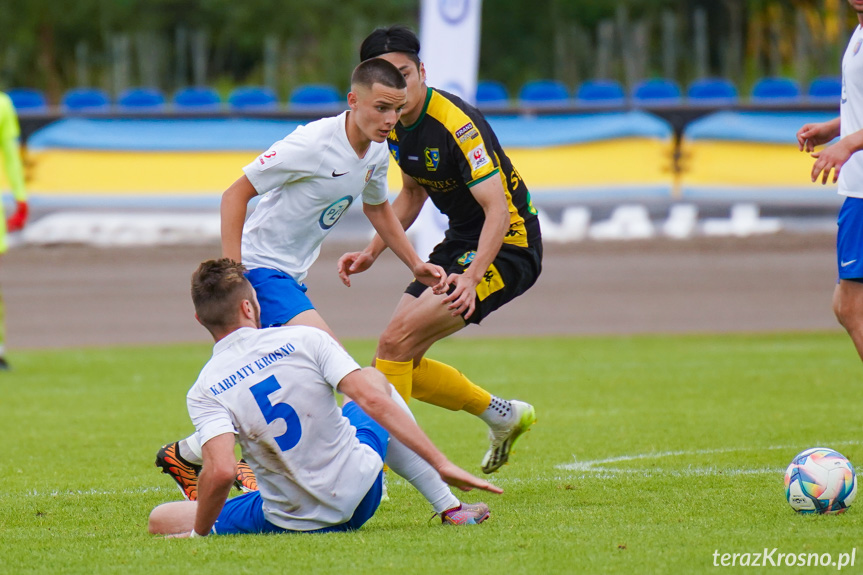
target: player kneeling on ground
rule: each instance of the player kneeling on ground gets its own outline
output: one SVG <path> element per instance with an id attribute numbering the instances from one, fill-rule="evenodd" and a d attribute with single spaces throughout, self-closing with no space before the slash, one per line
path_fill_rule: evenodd
<path id="1" fill-rule="evenodd" d="M 192 294 L 197 320 L 209 330 L 215 340 L 214 353 L 187 395 L 188 410 L 203 445 L 203 466 L 199 477 L 197 500 L 166 503 L 152 510 L 149 520 L 149 532 L 184 537 L 210 534 L 345 531 L 360 528 L 374 513 L 380 503 L 383 463 L 412 483 L 427 499 L 445 523 L 480 523 L 490 515 L 484 503 L 462 505 L 445 484 L 467 491 L 476 488 L 501 494 L 500 489 L 452 464 L 418 427 L 404 402 L 380 373 L 372 368 L 361 369 L 336 341 L 319 329 L 299 325 L 260 330 L 260 305 L 241 265 L 228 259 L 203 262 L 192 277 Z M 256 474 L 259 490 L 226 499 L 236 478 L 235 439 L 240 444 L 244 458 Z M 347 395 L 345 405 L 339 409 L 332 389 Z"/>

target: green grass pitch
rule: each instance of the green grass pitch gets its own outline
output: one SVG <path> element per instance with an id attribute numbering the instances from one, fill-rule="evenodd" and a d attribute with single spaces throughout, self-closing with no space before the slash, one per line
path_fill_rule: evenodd
<path id="1" fill-rule="evenodd" d="M 465 501 L 487 500 L 492 509 L 491 520 L 480 526 L 455 529 L 430 520 L 431 508 L 397 476 L 389 480 L 391 498 L 362 530 L 349 534 L 215 537 L 193 540 L 166 540 L 146 534 L 147 515 L 154 506 L 180 496 L 172 482 L 152 465 L 159 445 L 191 432 L 183 397 L 211 351 L 207 344 L 13 353 L 14 371 L 0 375 L 0 432 L 5 446 L 0 469 L 0 573 L 442 573 L 682 573 L 715 571 L 715 553 L 753 554 L 778 549 L 772 554 L 830 554 L 834 561 L 863 542 L 863 499 L 841 516 L 796 515 L 784 501 L 783 472 L 795 453 L 820 444 L 836 449 L 863 466 L 863 418 L 860 363 L 845 333 L 794 334 L 510 339 L 450 339 L 435 345 L 429 356 L 453 364 L 495 394 L 534 402 L 540 421 L 517 446 L 512 462 L 492 477 L 506 494 L 464 494 Z M 420 423 L 452 460 L 477 474 L 486 443 L 484 425 L 474 417 L 412 402 Z M 369 362 L 374 342 L 351 340 L 347 347 L 362 364 Z M 857 549 L 853 570 L 863 566 L 863 549 Z"/>

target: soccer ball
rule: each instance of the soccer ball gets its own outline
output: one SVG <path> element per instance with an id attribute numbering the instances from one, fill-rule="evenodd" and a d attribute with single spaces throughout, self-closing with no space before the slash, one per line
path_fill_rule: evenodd
<path id="1" fill-rule="evenodd" d="M 857 492 L 857 482 L 854 468 L 846 458 L 832 449 L 818 447 L 805 450 L 795 457 L 787 469 L 785 476 L 786 497 L 792 508 L 801 513 L 837 514 L 846 511 L 853 501 Z"/>

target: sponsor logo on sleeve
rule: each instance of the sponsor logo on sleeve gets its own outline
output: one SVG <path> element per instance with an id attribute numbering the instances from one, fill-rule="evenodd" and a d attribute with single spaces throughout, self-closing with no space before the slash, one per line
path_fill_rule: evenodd
<path id="1" fill-rule="evenodd" d="M 376 164 L 371 164 L 368 168 L 367 172 L 365 176 L 364 183 L 367 184 L 370 180 L 375 171 L 376 167 Z"/>
<path id="2" fill-rule="evenodd" d="M 280 158 L 276 160 L 277 154 L 276 150 L 269 150 L 258 157 L 258 161 L 262 169 L 266 169 L 271 166 L 280 163 Z"/>
<path id="3" fill-rule="evenodd" d="M 455 137 L 458 139 L 459 143 L 462 143 L 469 139 L 475 138 L 479 136 L 479 133 L 473 124 L 470 122 L 458 129 L 455 133 Z"/>
<path id="4" fill-rule="evenodd" d="M 469 160 L 474 171 L 490 163 L 490 159 L 482 144 L 480 144 L 471 150 L 468 154 Z"/>
<path id="5" fill-rule="evenodd" d="M 477 138 L 480 134 L 474 129 L 464 134 L 458 138 L 459 143 L 464 143 L 466 140 L 471 139 Z"/>
<path id="6" fill-rule="evenodd" d="M 455 134 L 457 138 L 458 137 L 459 137 L 473 128 L 473 124 L 469 121 L 468 123 L 458 129 Z"/>

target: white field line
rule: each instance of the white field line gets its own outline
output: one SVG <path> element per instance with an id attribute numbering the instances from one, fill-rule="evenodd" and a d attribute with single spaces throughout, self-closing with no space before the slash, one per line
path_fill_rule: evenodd
<path id="1" fill-rule="evenodd" d="M 84 490 L 68 489 L 58 489 L 42 491 L 34 489 L 26 491 L 23 495 L 26 497 L 48 497 L 71 496 L 97 496 L 120 495 L 139 495 L 151 493 L 161 493 L 166 492 L 177 493 L 177 488 L 173 486 L 166 486 L 164 487 L 145 487 L 129 489 L 112 490 L 98 489 L 88 489 Z M 16 497 L 20 497 L 22 494 L 12 494 Z"/>
<path id="2" fill-rule="evenodd" d="M 774 445 L 761 447 L 748 446 L 744 447 L 690 450 L 667 451 L 618 456 L 594 460 L 576 461 L 555 466 L 558 469 L 588 473 L 595 473 L 612 475 L 623 474 L 636 474 L 682 476 L 733 475 L 746 475 L 783 473 L 786 468 L 765 467 L 753 468 L 722 468 L 714 466 L 698 467 L 690 465 L 681 469 L 666 469 L 653 467 L 645 469 L 633 468 L 618 468 L 605 465 L 628 461 L 649 460 L 724 453 L 754 451 L 785 450 L 799 449 L 799 445 Z M 854 440 L 835 442 L 825 442 L 824 446 L 860 445 L 862 441 Z M 858 470 L 857 475 L 863 475 L 863 470 Z"/>

